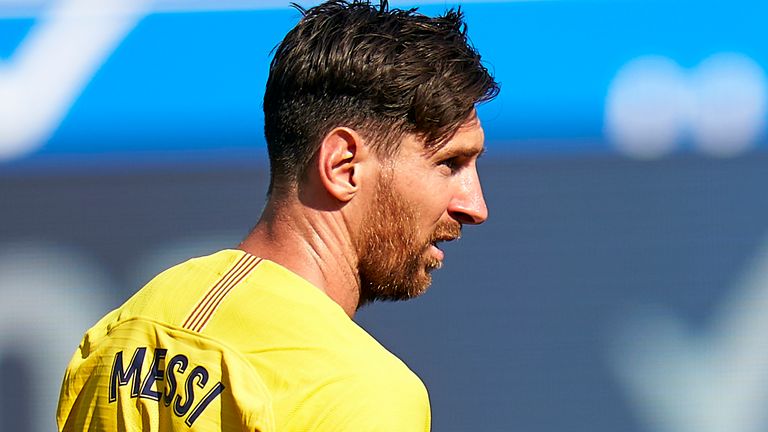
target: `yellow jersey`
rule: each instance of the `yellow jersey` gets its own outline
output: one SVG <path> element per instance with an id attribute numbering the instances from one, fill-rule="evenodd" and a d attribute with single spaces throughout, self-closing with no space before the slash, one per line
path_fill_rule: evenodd
<path id="1" fill-rule="evenodd" d="M 87 332 L 66 370 L 57 411 L 58 428 L 63 431 L 207 431 L 316 432 L 369 431 L 429 432 L 430 410 L 426 389 L 419 378 L 346 315 L 340 306 L 306 280 L 275 263 L 237 250 L 224 250 L 210 256 L 189 260 L 158 275 L 123 305 L 103 318 Z"/>

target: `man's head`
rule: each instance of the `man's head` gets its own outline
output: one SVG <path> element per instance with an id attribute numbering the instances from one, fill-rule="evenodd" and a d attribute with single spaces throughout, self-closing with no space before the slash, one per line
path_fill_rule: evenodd
<path id="1" fill-rule="evenodd" d="M 304 11 L 302 20 L 290 31 L 275 51 L 264 97 L 265 131 L 271 166 L 271 190 L 297 187 L 324 136 L 335 127 L 344 126 L 358 130 L 381 157 L 395 154 L 403 135 L 410 134 L 420 137 L 427 148 L 435 148 L 452 135 L 469 117 L 477 103 L 492 99 L 498 92 L 498 86 L 481 62 L 479 54 L 468 44 L 462 12 L 451 10 L 438 17 L 430 18 L 411 10 L 389 10 L 385 0 L 377 8 L 366 2 L 333 0 Z"/>
<path id="2" fill-rule="evenodd" d="M 330 1 L 303 12 L 305 16 L 276 49 L 264 98 L 265 128 L 271 166 L 271 197 L 298 192 L 318 178 L 342 209 L 353 196 L 359 196 L 356 217 L 348 217 L 353 211 L 347 205 L 345 220 L 354 219 L 350 246 L 355 252 L 361 285 L 360 304 L 378 299 L 393 300 L 413 297 L 423 292 L 431 281 L 429 271 L 442 265 L 442 253 L 434 243 L 457 238 L 463 223 L 481 223 L 487 215 L 475 163 L 483 148 L 483 134 L 474 106 L 497 95 L 498 86 L 481 62 L 479 54 L 469 45 L 461 12 L 452 10 L 432 19 L 411 10 L 389 10 L 385 0 L 378 8 L 361 1 Z M 375 169 L 369 170 L 357 162 L 375 160 Z M 359 172 L 375 172 L 374 181 L 364 175 Z M 358 179 L 370 186 L 358 189 Z"/>

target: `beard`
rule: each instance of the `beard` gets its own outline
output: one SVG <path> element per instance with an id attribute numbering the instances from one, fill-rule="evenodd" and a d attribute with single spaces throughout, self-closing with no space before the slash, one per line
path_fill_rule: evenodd
<path id="1" fill-rule="evenodd" d="M 394 190 L 390 181 L 382 177 L 377 187 L 374 205 L 364 218 L 361 231 L 356 246 L 358 258 L 358 272 L 360 279 L 360 298 L 358 307 L 377 300 L 384 301 L 394 301 L 411 299 L 424 293 L 432 282 L 430 271 L 441 267 L 441 262 L 427 253 L 431 245 L 439 241 L 457 239 L 461 232 L 461 224 L 453 220 L 439 222 L 432 233 L 422 233 L 418 228 L 418 213 L 414 207 L 405 202 Z"/>

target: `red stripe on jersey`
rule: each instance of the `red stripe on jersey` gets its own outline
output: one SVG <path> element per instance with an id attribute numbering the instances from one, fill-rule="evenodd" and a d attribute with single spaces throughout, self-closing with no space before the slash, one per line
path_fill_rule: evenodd
<path id="1" fill-rule="evenodd" d="M 209 308 L 206 308 L 205 312 L 201 315 L 201 319 L 198 324 L 192 330 L 198 332 L 202 331 L 205 326 L 213 315 L 223 300 L 233 288 L 235 288 L 241 281 L 247 277 L 250 273 L 262 260 L 258 259 L 257 261 L 248 263 L 246 268 L 241 272 L 233 282 L 229 284 L 217 294 Z"/>
<path id="2" fill-rule="evenodd" d="M 236 273 L 248 258 L 248 255 L 243 255 L 238 261 L 228 272 L 218 279 L 217 283 L 209 290 L 201 301 L 197 303 L 197 305 L 184 322 L 183 327 L 188 329 L 194 319 L 199 316 L 200 310 L 207 303 L 209 298 L 223 285 L 229 281 L 234 273 Z"/>
<path id="3" fill-rule="evenodd" d="M 228 285 L 241 271 L 250 262 L 256 259 L 255 257 L 245 254 L 228 272 L 218 279 L 216 283 L 197 304 L 185 321 L 183 325 L 184 328 L 191 329 L 198 321 L 211 302 L 214 296 Z"/>

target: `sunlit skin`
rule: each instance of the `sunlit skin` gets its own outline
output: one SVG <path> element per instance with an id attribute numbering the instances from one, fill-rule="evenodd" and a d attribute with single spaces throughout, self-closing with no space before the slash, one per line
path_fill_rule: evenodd
<path id="1" fill-rule="evenodd" d="M 482 191 L 477 169 L 477 160 L 484 152 L 484 133 L 478 117 L 474 117 L 468 123 L 461 127 L 453 137 L 441 148 L 433 154 L 424 150 L 420 141 L 411 136 L 405 139 L 401 151 L 394 161 L 395 175 L 394 189 L 419 212 L 419 231 L 432 233 L 440 222 L 457 222 L 462 225 L 483 223 L 488 218 L 488 212 Z M 442 261 L 443 253 L 433 246 L 428 252 L 436 259 Z"/>
<path id="2" fill-rule="evenodd" d="M 362 225 L 363 235 L 358 244 L 360 259 L 359 271 L 361 279 L 361 305 L 374 300 L 403 300 L 415 297 L 425 292 L 431 282 L 430 272 L 442 266 L 444 254 L 436 244 L 442 241 L 450 241 L 460 237 L 462 224 L 480 224 L 488 217 L 477 173 L 476 161 L 483 150 L 483 132 L 478 119 L 474 118 L 438 151 L 427 151 L 416 137 L 410 136 L 405 139 L 398 154 L 385 162 L 375 201 Z"/>
<path id="3" fill-rule="evenodd" d="M 435 243 L 458 237 L 461 225 L 483 223 L 488 215 L 477 171 L 477 160 L 484 150 L 484 134 L 479 120 L 474 115 L 438 151 L 428 152 L 416 136 L 406 135 L 397 154 L 388 158 L 379 158 L 368 146 L 361 134 L 352 129 L 341 127 L 332 130 L 326 135 L 302 183 L 297 187 L 281 188 L 272 194 L 257 225 L 239 247 L 247 252 L 276 262 L 302 277 L 327 294 L 351 317 L 361 304 L 376 298 L 401 299 L 413 297 L 424 292 L 431 281 L 430 271 L 442 265 L 445 256 Z M 379 242 L 381 254 L 370 257 L 369 267 L 383 269 L 373 282 L 395 291 L 381 297 L 366 291 L 366 277 L 361 270 L 365 259 L 361 250 L 377 249 L 370 243 L 371 233 Z M 394 274 L 409 286 L 401 286 L 388 277 Z M 406 217 L 398 221 L 388 211 Z M 391 250 L 411 252 L 412 258 Z M 381 218 L 374 225 L 371 218 Z"/>

